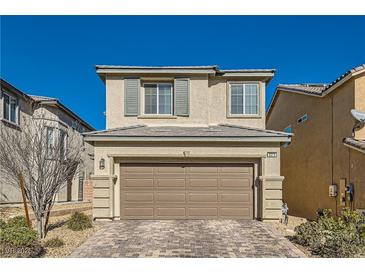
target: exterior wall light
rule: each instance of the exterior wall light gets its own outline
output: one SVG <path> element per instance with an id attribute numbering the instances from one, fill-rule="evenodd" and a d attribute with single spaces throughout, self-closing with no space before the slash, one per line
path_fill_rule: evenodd
<path id="1" fill-rule="evenodd" d="M 100 170 L 104 170 L 105 168 L 105 159 L 103 158 L 101 158 L 99 162 L 99 168 Z"/>

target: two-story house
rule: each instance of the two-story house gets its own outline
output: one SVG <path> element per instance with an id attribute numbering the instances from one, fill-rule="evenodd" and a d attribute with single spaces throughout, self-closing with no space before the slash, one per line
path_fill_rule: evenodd
<path id="1" fill-rule="evenodd" d="M 98 65 L 95 70 L 106 86 L 106 130 L 86 133 L 85 140 L 93 144 L 95 153 L 93 214 L 94 218 L 129 219 L 277 219 L 281 217 L 283 178 L 280 173 L 280 144 L 290 142 L 291 134 L 265 129 L 265 88 L 276 72 L 272 69 L 251 69 L 221 70 L 216 66 L 143 67 Z"/>
<path id="2" fill-rule="evenodd" d="M 365 65 L 361 65 L 348 71 L 329 84 L 285 84 L 278 86 L 267 114 L 267 128 L 294 133 L 291 144 L 282 147 L 281 156 L 281 172 L 285 178 L 283 186 L 283 200 L 288 203 L 290 214 L 315 220 L 318 209 L 328 208 L 338 215 L 344 207 L 361 210 L 365 210 L 365 127 L 356 126 L 357 122 L 351 114 L 352 108 L 365 113 Z"/>
<path id="3" fill-rule="evenodd" d="M 83 138 L 82 133 L 95 130 L 95 129 L 55 98 L 40 96 L 28 95 L 1 78 L 0 105 L 0 120 L 1 126 L 17 131 L 21 131 L 25 121 L 30 118 L 45 119 L 52 125 L 47 133 L 50 137 L 50 143 L 56 136 L 57 132 L 68 127 L 73 127 L 79 134 L 80 138 Z M 86 143 L 83 158 L 83 163 L 78 168 L 72 181 L 67 183 L 64 188 L 61 189 L 56 198 L 57 202 L 80 201 L 84 200 L 84 182 L 88 179 L 93 168 L 93 147 Z M 20 190 L 1 179 L 1 171 L 0 173 L 0 204 L 5 204 L 20 203 L 22 199 Z M 2 142 L 7 140 L 0 140 Z"/>

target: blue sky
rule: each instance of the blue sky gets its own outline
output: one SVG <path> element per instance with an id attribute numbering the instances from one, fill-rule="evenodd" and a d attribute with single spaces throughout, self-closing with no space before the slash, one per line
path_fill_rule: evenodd
<path id="1" fill-rule="evenodd" d="M 1 16 L 1 47 L 0 76 L 27 93 L 56 97 L 96 128 L 102 130 L 105 126 L 105 92 L 104 85 L 95 73 L 94 64 L 137 65 L 217 65 L 222 69 L 245 68 L 277 68 L 277 74 L 267 89 L 267 106 L 278 83 L 330 82 L 347 70 L 365 62 L 365 17 L 327 16 L 312 17 L 280 16 L 123 16 Z"/>

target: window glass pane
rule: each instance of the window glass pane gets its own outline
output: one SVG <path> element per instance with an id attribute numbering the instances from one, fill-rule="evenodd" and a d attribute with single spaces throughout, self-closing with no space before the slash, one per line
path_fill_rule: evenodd
<path id="1" fill-rule="evenodd" d="M 243 85 L 231 85 L 231 114 L 243 114 Z"/>
<path id="2" fill-rule="evenodd" d="M 158 97 L 159 103 L 159 114 L 172 114 L 171 98 L 172 96 L 172 89 L 171 85 L 165 84 L 160 84 L 159 87 L 159 99 Z"/>
<path id="3" fill-rule="evenodd" d="M 10 101 L 10 121 L 16 123 L 17 123 L 17 118 L 16 120 L 17 114 L 17 100 L 13 98 L 11 98 Z"/>
<path id="4" fill-rule="evenodd" d="M 246 84 L 245 87 L 245 114 L 258 114 L 258 85 L 256 84 Z"/>
<path id="5" fill-rule="evenodd" d="M 66 155 L 66 136 L 67 136 L 65 132 L 62 129 L 60 132 L 60 155 L 62 159 L 65 159 Z"/>
<path id="6" fill-rule="evenodd" d="M 3 97 L 4 103 L 3 107 L 4 111 L 4 119 L 9 120 L 10 120 L 10 110 L 9 112 L 10 99 L 8 95 L 4 94 Z"/>
<path id="7" fill-rule="evenodd" d="M 145 90 L 145 114 L 157 114 L 157 85 L 153 85 L 149 84 L 144 86 Z"/>
<path id="8" fill-rule="evenodd" d="M 54 129 L 48 127 L 47 130 L 47 154 L 49 158 L 50 156 L 50 159 L 53 155 L 54 143 Z"/>

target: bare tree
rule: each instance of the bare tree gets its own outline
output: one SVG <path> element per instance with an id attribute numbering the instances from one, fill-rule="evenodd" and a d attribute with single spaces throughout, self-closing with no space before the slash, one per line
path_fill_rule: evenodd
<path id="1" fill-rule="evenodd" d="M 71 181 L 78 166 L 82 163 L 83 141 L 78 131 L 70 127 L 60 125 L 59 123 L 49 119 L 33 117 L 23 121 L 20 130 L 14 130 L 2 124 L 0 126 L 0 180 L 4 183 L 10 184 L 19 188 L 22 186 L 19 177 L 23 179 L 25 194 L 34 213 L 37 223 L 37 228 L 39 237 L 44 238 L 47 233 L 50 212 L 55 202 L 56 195 L 67 183 Z"/>

